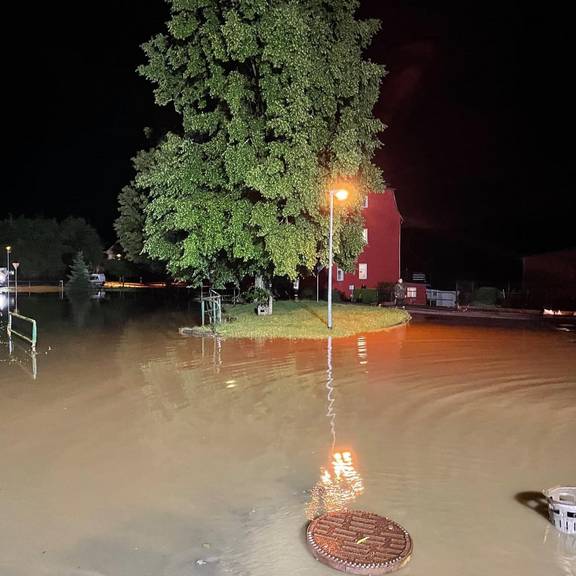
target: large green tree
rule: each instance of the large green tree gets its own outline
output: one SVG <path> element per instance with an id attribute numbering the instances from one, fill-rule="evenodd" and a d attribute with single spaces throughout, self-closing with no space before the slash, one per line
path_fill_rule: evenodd
<path id="1" fill-rule="evenodd" d="M 302 271 L 327 260 L 328 188 L 336 183 L 348 182 L 356 191 L 346 208 L 336 210 L 335 245 L 336 262 L 349 270 L 363 245 L 361 207 L 365 193 L 383 189 L 380 171 L 371 161 L 383 125 L 372 115 L 384 69 L 362 57 L 378 28 L 378 21 L 356 19 L 358 0 L 169 0 L 171 16 L 166 31 L 144 45 L 147 61 L 138 71 L 154 84 L 157 104 L 173 106 L 183 121 L 180 133 L 171 133 L 145 156 L 147 161 L 138 165 L 135 186 L 146 195 L 143 250 L 153 258 L 165 261 L 172 275 L 196 282 L 208 278 L 217 283 L 234 280 L 249 273 L 295 277 Z"/>
<path id="2" fill-rule="evenodd" d="M 132 183 L 123 187 L 119 195 L 119 215 L 115 221 L 114 225 L 117 235 L 124 250 L 125 257 L 130 261 L 136 263 L 140 263 L 145 261 L 147 257 L 143 253 L 144 240 L 145 208 L 148 202 L 147 195 L 142 191 L 138 189 Z"/>
<path id="3" fill-rule="evenodd" d="M 149 201 L 149 195 L 147 191 L 141 188 L 140 189 L 134 181 L 123 187 L 119 195 L 118 216 L 114 223 L 114 227 L 127 259 L 134 264 L 145 265 L 155 271 L 159 271 L 159 265 L 151 261 L 149 257 L 144 251 L 144 230 L 146 219 L 146 207 Z M 138 153 L 133 160 L 134 169 L 138 174 L 144 172 L 153 165 L 154 153 L 144 150 Z M 146 136 L 150 134 L 150 129 L 145 129 Z"/>

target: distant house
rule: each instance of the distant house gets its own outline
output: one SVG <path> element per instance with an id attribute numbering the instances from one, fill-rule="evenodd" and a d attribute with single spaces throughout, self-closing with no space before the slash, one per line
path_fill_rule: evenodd
<path id="1" fill-rule="evenodd" d="M 121 245 L 119 242 L 115 242 L 115 243 L 105 250 L 104 249 L 105 260 L 111 260 L 120 259 L 123 254 L 123 250 Z"/>
<path id="2" fill-rule="evenodd" d="M 365 248 L 359 256 L 353 273 L 347 273 L 338 268 L 334 268 L 333 287 L 347 297 L 351 297 L 356 289 L 364 287 L 369 288 L 377 288 L 380 283 L 396 283 L 400 275 L 400 257 L 401 225 L 402 219 L 397 206 L 394 191 L 388 188 L 384 193 L 370 193 L 366 198 L 364 208 L 365 227 L 364 232 Z"/>
<path id="3" fill-rule="evenodd" d="M 523 257 L 523 290 L 526 296 L 528 305 L 532 307 L 576 310 L 576 248 L 527 256 Z"/>

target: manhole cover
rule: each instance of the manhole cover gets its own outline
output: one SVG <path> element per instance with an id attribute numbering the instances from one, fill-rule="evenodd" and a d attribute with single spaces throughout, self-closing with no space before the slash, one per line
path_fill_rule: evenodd
<path id="1" fill-rule="evenodd" d="M 397 570 L 409 561 L 412 550 L 412 541 L 407 531 L 395 522 L 376 514 L 358 511 L 341 511 L 326 514 L 310 522 L 307 531 L 307 542 L 316 559 L 336 569 L 346 573 L 373 576 L 384 574 Z"/>

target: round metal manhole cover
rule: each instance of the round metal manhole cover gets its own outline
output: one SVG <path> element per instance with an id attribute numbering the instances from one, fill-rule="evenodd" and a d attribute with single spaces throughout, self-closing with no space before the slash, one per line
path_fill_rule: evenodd
<path id="1" fill-rule="evenodd" d="M 341 511 L 325 514 L 310 522 L 307 529 L 307 542 L 316 559 L 342 572 L 370 576 L 376 576 L 394 571 L 405 565 L 410 559 L 412 551 L 412 540 L 407 531 L 395 522 L 376 514 L 359 511 Z"/>

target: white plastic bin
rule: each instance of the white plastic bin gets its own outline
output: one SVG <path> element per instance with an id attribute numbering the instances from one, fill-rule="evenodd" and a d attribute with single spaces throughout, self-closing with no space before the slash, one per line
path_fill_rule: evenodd
<path id="1" fill-rule="evenodd" d="M 557 529 L 564 533 L 571 534 L 576 534 L 576 487 L 559 486 L 542 491 L 548 500 L 549 513 L 550 519 Z"/>

